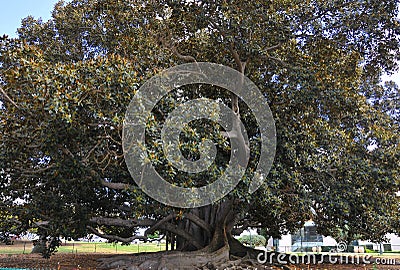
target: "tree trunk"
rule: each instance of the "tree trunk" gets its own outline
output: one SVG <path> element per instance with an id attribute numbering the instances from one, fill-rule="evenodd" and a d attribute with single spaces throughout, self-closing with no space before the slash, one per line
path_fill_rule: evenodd
<path id="1" fill-rule="evenodd" d="M 34 246 L 31 252 L 31 253 L 35 253 L 35 254 L 39 253 L 40 254 L 44 254 L 46 252 L 47 246 L 47 239 L 46 235 L 42 234 L 38 237 L 40 238 L 34 242 Z"/>
<path id="2" fill-rule="evenodd" d="M 132 270 L 139 269 L 221 269 L 221 266 L 229 266 L 230 263 L 239 263 L 230 261 L 231 254 L 236 257 L 257 258 L 253 254 L 254 250 L 243 245 L 231 235 L 235 218 L 233 200 L 226 200 L 214 206 L 207 206 L 200 208 L 191 210 L 178 221 L 174 219 L 168 222 L 177 223 L 177 227 L 192 235 L 196 242 L 200 244 L 204 248 L 198 249 L 188 240 L 176 235 L 169 235 L 168 239 L 171 243 L 171 251 L 167 251 L 149 254 L 145 254 L 122 256 L 107 258 L 101 260 L 101 266 L 105 269 L 128 269 Z M 174 245 L 177 250 L 172 250 Z"/>

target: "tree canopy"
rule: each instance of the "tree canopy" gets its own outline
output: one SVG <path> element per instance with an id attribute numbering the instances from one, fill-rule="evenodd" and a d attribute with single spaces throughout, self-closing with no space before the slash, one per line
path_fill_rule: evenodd
<path id="1" fill-rule="evenodd" d="M 304 221 L 312 219 L 321 234 L 336 236 L 345 234 L 348 241 L 359 238 L 381 241 L 387 232 L 399 233 L 400 149 L 400 107 L 398 86 L 393 83 L 382 84 L 381 75 L 396 72 L 399 58 L 399 39 L 398 0 L 340 0 L 207 1 L 74 0 L 56 4 L 50 20 L 46 22 L 30 17 L 24 18 L 16 39 L 2 37 L 0 45 L 0 127 L 1 131 L 0 180 L 0 214 L 2 218 L 0 231 L 23 231 L 35 227 L 52 253 L 60 237 L 80 237 L 90 232 L 115 241 L 129 242 L 137 238 L 143 239 L 156 230 L 168 235 L 177 250 L 214 251 L 228 245 L 231 254 L 240 254 L 244 250 L 231 236 L 251 227 L 263 228 L 267 235 L 277 237 L 286 232 L 294 232 Z M 218 147 L 218 156 L 208 170 L 197 175 L 189 175 L 172 168 L 163 155 L 160 133 L 166 118 L 179 104 L 200 97 L 216 99 L 232 107 L 244 124 L 249 138 L 250 160 L 242 181 L 227 197 L 212 205 L 194 209 L 177 209 L 154 201 L 139 189 L 131 177 L 124 160 L 122 145 L 123 121 L 128 104 L 142 84 L 158 72 L 175 65 L 195 61 L 219 63 L 234 68 L 252 80 L 262 92 L 274 116 L 277 135 L 277 148 L 273 166 L 262 187 L 251 195 L 246 192 L 259 158 L 259 131 L 250 108 L 242 101 L 227 91 L 211 85 L 193 85 L 184 87 L 165 96 L 153 110 L 154 115 L 148 122 L 146 144 L 149 158 L 162 176 L 170 182 L 183 187 L 201 186 L 213 181 L 221 175 L 229 159 L 230 143 L 221 134 L 220 127 L 209 121 L 194 121 L 181 132 L 181 149 L 184 155 L 196 157 L 199 153 L 198 144 L 205 138 L 213 140 Z M 147 227 L 146 235 L 136 235 L 138 227 Z"/>

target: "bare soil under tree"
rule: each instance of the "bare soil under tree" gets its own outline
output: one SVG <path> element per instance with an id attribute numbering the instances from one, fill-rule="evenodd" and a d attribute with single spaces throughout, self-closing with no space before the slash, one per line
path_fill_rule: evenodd
<path id="1" fill-rule="evenodd" d="M 44 269 L 48 268 L 64 270 L 82 269 L 87 270 L 92 269 L 90 270 L 102 269 L 100 266 L 99 259 L 104 258 L 118 257 L 122 258 L 124 257 L 131 258 L 135 257 L 138 258 L 137 254 L 135 255 L 121 255 L 99 254 L 82 254 L 60 253 L 53 256 L 49 259 L 45 259 L 37 254 L 22 254 L 14 255 L 0 254 L 0 267 L 14 267 L 29 268 Z M 389 269 L 391 270 L 400 269 L 400 265 L 388 265 L 376 266 L 376 268 L 372 265 L 366 265 L 324 264 L 316 265 L 310 264 L 312 265 L 288 265 L 286 269 L 295 270 L 369 270 L 373 269 L 380 270 Z M 274 269 L 274 270 L 286 268 L 275 266 L 266 266 L 254 265 L 244 260 L 240 264 L 224 268 L 227 269 L 247 269 L 251 270 Z M 205 267 L 202 269 L 209 269 Z"/>

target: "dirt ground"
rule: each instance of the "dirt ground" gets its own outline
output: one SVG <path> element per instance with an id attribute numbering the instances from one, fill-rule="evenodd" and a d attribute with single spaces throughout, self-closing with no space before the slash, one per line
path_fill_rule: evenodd
<path id="1" fill-rule="evenodd" d="M 290 269 L 293 270 L 400 270 L 400 265 L 375 265 L 377 266 L 369 265 L 354 265 L 334 264 L 322 264 L 318 265 L 303 265 L 291 266 Z"/>
<path id="2" fill-rule="evenodd" d="M 0 267 L 16 267 L 25 268 L 46 269 L 69 270 L 76 270 L 80 269 L 85 270 L 93 270 L 100 269 L 96 260 L 100 258 L 114 256 L 109 254 L 80 254 L 60 253 L 53 256 L 49 259 L 45 259 L 37 254 L 20 254 L 16 255 L 0 254 Z M 333 264 L 306 265 L 286 266 L 286 269 L 299 270 L 372 270 L 400 270 L 400 260 L 397 260 L 398 265 L 352 265 L 339 264 L 331 265 Z M 235 269 L 244 269 L 255 270 L 256 268 L 244 265 L 243 267 L 238 267 Z M 263 269 L 285 269 L 280 267 L 266 267 Z"/>
<path id="3" fill-rule="evenodd" d="M 62 270 L 83 269 L 96 269 L 98 265 L 96 260 L 111 255 L 99 254 L 78 254 L 64 253 L 56 254 L 49 259 L 44 259 L 38 254 L 20 254 L 14 255 L 4 254 L 0 254 L 0 267 L 17 267 L 24 268 L 47 269 L 58 269 Z"/>

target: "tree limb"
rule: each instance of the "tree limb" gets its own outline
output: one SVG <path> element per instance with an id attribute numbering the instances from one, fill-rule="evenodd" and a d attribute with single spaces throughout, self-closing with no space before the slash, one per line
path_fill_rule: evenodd
<path id="1" fill-rule="evenodd" d="M 134 240 L 138 239 L 143 240 L 147 240 L 147 237 L 139 235 L 135 235 L 127 238 L 116 236 L 118 235 L 110 235 L 101 233 L 92 227 L 91 226 L 87 226 L 88 229 L 94 234 L 102 238 L 109 239 L 107 240 L 114 241 L 128 243 L 133 241 Z"/>
<path id="2" fill-rule="evenodd" d="M 174 213 L 172 213 L 165 217 L 161 220 L 157 222 L 151 227 L 145 231 L 145 235 L 147 236 L 149 234 L 153 232 L 158 228 L 170 220 L 176 217 L 176 214 Z"/>
<path id="3" fill-rule="evenodd" d="M 103 225 L 118 226 L 130 228 L 137 227 L 147 227 L 155 225 L 155 221 L 150 219 L 136 220 L 125 220 L 117 218 L 110 218 L 99 217 L 95 218 L 91 218 L 90 221 L 99 225 Z M 175 216 L 175 214 L 170 214 L 165 218 L 161 221 L 157 222 L 159 225 L 155 227 L 152 227 L 153 229 L 158 228 L 168 231 L 176 235 L 181 237 L 190 242 L 194 246 L 199 249 L 203 247 L 199 242 L 188 233 L 183 230 L 178 228 L 176 225 L 166 222 L 168 217 L 169 220 Z M 127 238 L 123 238 L 118 236 L 102 234 L 92 227 L 88 226 L 86 227 L 96 235 L 100 237 L 108 239 L 112 241 L 126 242 L 130 242 L 136 239 L 147 239 L 146 233 L 144 236 L 134 236 Z"/>
<path id="4" fill-rule="evenodd" d="M 88 162 L 90 156 L 94 151 L 101 143 L 103 141 L 99 140 L 98 141 L 94 147 L 90 150 L 84 158 L 83 157 L 82 163 L 84 163 L 84 164 Z"/>
<path id="5" fill-rule="evenodd" d="M 53 163 L 47 167 L 43 168 L 38 168 L 33 170 L 29 170 L 27 169 L 23 170 L 23 174 L 24 173 L 34 174 L 44 172 L 51 169 L 55 167 L 55 164 Z"/>
<path id="6" fill-rule="evenodd" d="M 101 180 L 101 185 L 105 187 L 107 187 L 111 189 L 119 190 L 123 190 L 130 189 L 132 186 L 128 184 L 122 183 L 116 183 L 108 182 L 104 180 Z"/>
<path id="7" fill-rule="evenodd" d="M 178 228 L 178 226 L 170 223 L 165 223 L 162 225 L 162 229 L 164 229 L 174 234 L 183 238 L 189 242 L 194 246 L 199 249 L 203 248 L 203 247 L 192 235 L 187 232 L 183 230 Z"/>
<path id="8" fill-rule="evenodd" d="M 185 213 L 183 217 L 188 219 L 206 231 L 209 236 L 211 236 L 212 235 L 211 230 L 212 230 L 210 225 L 203 220 L 197 216 L 193 214 L 189 213 Z"/>
<path id="9" fill-rule="evenodd" d="M 74 159 L 75 159 L 75 157 L 73 153 L 65 146 L 60 144 L 56 145 L 59 147 L 60 147 L 62 152 L 67 155 Z"/>
<path id="10" fill-rule="evenodd" d="M 167 48 L 168 49 L 177 57 L 181 60 L 185 61 L 186 62 L 197 62 L 195 58 L 193 56 L 185 55 L 181 54 L 178 50 L 176 46 L 176 44 L 171 44 L 172 42 L 170 41 L 168 42 L 165 37 L 159 37 L 159 40 L 163 47 Z"/>
<path id="11" fill-rule="evenodd" d="M 268 47 L 263 48 L 261 51 L 265 51 L 266 52 L 276 49 L 280 48 L 282 45 L 283 44 L 278 44 L 276 45 L 275 45 Z"/>
<path id="12" fill-rule="evenodd" d="M 48 230 L 50 229 L 45 226 L 49 224 L 49 222 L 48 221 L 44 221 L 38 222 L 32 221 L 33 225 L 44 230 Z"/>
<path id="13" fill-rule="evenodd" d="M 193 56 L 187 55 L 183 55 L 177 50 L 176 46 L 174 46 L 170 48 L 171 52 L 180 59 L 187 62 L 197 62 L 195 58 Z"/>
<path id="14" fill-rule="evenodd" d="M 240 57 L 236 50 L 235 51 L 234 45 L 232 42 L 229 49 L 232 55 L 237 66 L 237 70 L 241 73 L 244 74 L 245 67 L 247 63 L 247 59 L 246 61 L 241 61 Z"/>
<path id="15" fill-rule="evenodd" d="M 0 91 L 10 103 L 18 109 L 20 109 L 20 108 L 7 94 L 2 87 L 0 87 Z"/>
<path id="16" fill-rule="evenodd" d="M 132 219 L 128 220 L 117 218 L 116 218 L 95 217 L 94 217 L 90 219 L 90 221 L 99 225 L 103 225 L 116 226 L 131 228 L 136 227 L 144 227 L 153 226 L 155 222 L 154 220 L 150 219 Z"/>

